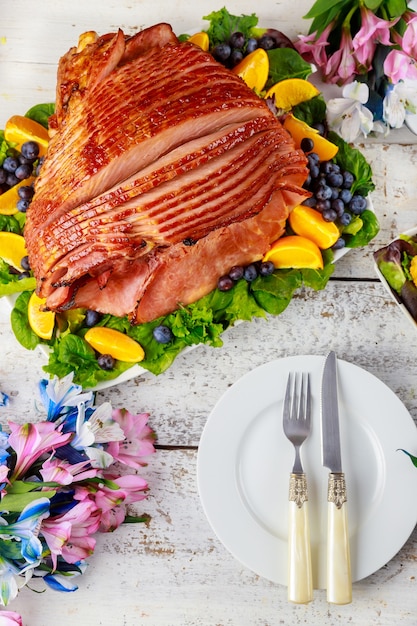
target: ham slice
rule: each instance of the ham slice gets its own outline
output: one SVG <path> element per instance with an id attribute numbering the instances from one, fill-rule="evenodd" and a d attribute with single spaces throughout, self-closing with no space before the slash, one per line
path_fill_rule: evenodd
<path id="1" fill-rule="evenodd" d="M 243 81 L 193 44 L 179 42 L 168 24 L 159 24 L 128 38 L 120 31 L 100 37 L 93 33 L 83 34 L 78 48 L 73 48 L 59 61 L 56 111 L 51 120 L 51 140 L 27 216 L 25 235 L 31 265 L 37 280 L 37 290 L 52 311 L 82 306 L 130 318 L 133 324 L 149 321 L 194 301 L 215 288 L 218 278 L 236 264 L 245 264 L 261 259 L 273 241 L 282 235 L 290 209 L 309 195 L 301 188 L 307 175 L 305 154 L 295 149 L 293 141 L 266 105 Z"/>

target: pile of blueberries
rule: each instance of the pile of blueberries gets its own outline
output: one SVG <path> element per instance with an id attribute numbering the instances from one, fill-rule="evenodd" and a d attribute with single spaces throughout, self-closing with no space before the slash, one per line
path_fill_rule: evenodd
<path id="1" fill-rule="evenodd" d="M 314 142 L 309 138 L 304 138 L 301 143 L 301 147 L 307 154 L 309 173 L 305 186 L 313 195 L 302 203 L 313 208 L 321 213 L 325 221 L 336 222 L 342 226 L 348 226 L 355 215 L 361 215 L 367 207 L 367 201 L 365 197 L 351 191 L 352 186 L 355 179 L 353 173 L 341 169 L 339 165 L 331 161 L 320 161 L 317 153 L 313 152 Z M 338 247 L 344 247 L 344 242 L 342 237 Z"/>
<path id="2" fill-rule="evenodd" d="M 0 194 L 4 193 L 11 188 L 32 176 L 35 168 L 36 171 L 40 166 L 41 159 L 39 159 L 39 146 L 37 142 L 33 141 L 28 141 L 21 145 L 20 152 L 16 151 L 13 155 L 7 156 L 0 167 Z M 18 189 L 19 199 L 17 205 L 17 209 L 21 212 L 26 212 L 33 197 L 34 193 L 33 185 L 21 185 Z"/>
<path id="3" fill-rule="evenodd" d="M 222 42 L 213 47 L 211 53 L 217 61 L 229 68 L 233 68 L 242 61 L 244 57 L 259 48 L 267 50 L 284 47 L 294 47 L 291 41 L 281 32 L 274 29 L 268 29 L 261 37 L 247 37 L 241 32 L 234 32 L 227 41 Z"/>

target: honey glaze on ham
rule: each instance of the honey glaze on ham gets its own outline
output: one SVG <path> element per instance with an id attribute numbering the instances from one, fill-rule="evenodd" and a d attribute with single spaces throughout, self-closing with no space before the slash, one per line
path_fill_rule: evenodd
<path id="1" fill-rule="evenodd" d="M 307 175 L 305 154 L 294 149 L 293 141 L 266 105 L 243 81 L 193 44 L 179 42 L 168 24 L 159 24 L 128 38 L 120 32 L 99 37 L 93 32 L 82 35 L 78 49 L 73 48 L 59 61 L 56 111 L 50 120 L 51 141 L 35 187 L 35 195 L 27 214 L 25 237 L 32 269 L 36 277 L 38 294 L 47 298 L 47 307 L 57 311 L 83 306 L 119 316 L 128 315 L 133 324 L 149 321 L 199 299 L 215 288 L 219 277 L 235 265 L 245 265 L 262 258 L 272 242 L 281 237 L 290 210 L 309 195 L 301 188 Z"/>

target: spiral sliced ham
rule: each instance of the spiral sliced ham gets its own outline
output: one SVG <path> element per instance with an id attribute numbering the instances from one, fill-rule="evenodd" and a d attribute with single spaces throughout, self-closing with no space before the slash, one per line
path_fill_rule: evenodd
<path id="1" fill-rule="evenodd" d="M 73 48 L 59 61 L 56 111 L 50 122 L 51 140 L 27 216 L 25 236 L 32 269 L 36 276 L 39 295 L 47 298 L 47 307 L 56 311 L 83 306 L 119 316 L 128 315 L 133 323 L 148 321 L 195 301 L 215 288 L 218 278 L 234 265 L 247 264 L 262 258 L 272 242 L 281 236 L 290 210 L 307 196 L 301 187 L 307 175 L 305 155 L 295 149 L 291 138 L 265 104 L 242 80 L 192 43 L 179 43 L 168 24 L 159 24 L 128 38 L 121 32 L 98 37 L 94 32 L 82 35 L 78 48 Z"/>

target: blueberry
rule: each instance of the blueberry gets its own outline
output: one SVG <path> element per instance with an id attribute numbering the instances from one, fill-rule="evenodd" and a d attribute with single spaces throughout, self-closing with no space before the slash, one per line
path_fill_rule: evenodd
<path id="1" fill-rule="evenodd" d="M 266 262 L 262 262 L 259 266 L 259 273 L 261 276 L 265 276 L 269 275 L 273 273 L 275 268 L 274 264 L 270 261 L 264 261 Z"/>
<path id="2" fill-rule="evenodd" d="M 348 171 L 344 171 L 343 174 L 343 186 L 345 189 L 349 189 L 351 188 L 354 181 L 354 176 L 352 173 Z"/>
<path id="3" fill-rule="evenodd" d="M 23 156 L 27 159 L 34 160 L 38 157 L 39 153 L 39 145 L 34 141 L 26 141 L 21 147 L 21 152 Z"/>
<path id="4" fill-rule="evenodd" d="M 14 173 L 15 173 L 15 175 L 19 180 L 23 180 L 31 176 L 32 172 L 32 165 L 28 164 L 20 164 L 16 169 Z"/>
<path id="5" fill-rule="evenodd" d="M 334 222 L 337 218 L 337 214 L 335 210 L 331 208 L 323 210 L 322 215 L 324 220 L 328 222 Z"/>
<path id="6" fill-rule="evenodd" d="M 9 156 L 4 160 L 3 165 L 3 167 L 6 172 L 10 173 L 14 173 L 19 165 L 19 160 L 15 157 Z"/>
<path id="7" fill-rule="evenodd" d="M 29 208 L 30 202 L 29 200 L 20 199 L 17 203 L 17 207 L 18 211 L 22 213 L 26 213 L 27 209 Z"/>
<path id="8" fill-rule="evenodd" d="M 340 224 L 344 226 L 346 226 L 351 223 L 352 218 L 351 214 L 347 212 L 344 212 L 340 217 Z"/>
<path id="9" fill-rule="evenodd" d="M 238 281 L 239 279 L 243 278 L 244 270 L 243 266 L 233 266 L 229 272 L 228 276 L 234 281 Z"/>
<path id="10" fill-rule="evenodd" d="M 339 195 L 340 199 L 346 204 L 348 205 L 352 198 L 352 194 L 350 190 L 346 188 L 342 188 Z"/>
<path id="11" fill-rule="evenodd" d="M 0 167 L 0 185 L 4 184 L 5 183 L 7 178 L 7 174 L 3 167 Z"/>
<path id="12" fill-rule="evenodd" d="M 329 174 L 333 171 L 333 163 L 330 161 L 323 161 L 320 166 L 320 168 L 321 172 L 327 176 Z"/>
<path id="13" fill-rule="evenodd" d="M 310 163 L 309 165 L 310 173 L 311 178 L 314 179 L 318 178 L 320 171 L 318 165 L 314 163 Z"/>
<path id="14" fill-rule="evenodd" d="M 331 204 L 330 200 L 320 200 L 322 201 L 317 201 L 315 208 L 320 212 L 323 213 L 323 212 L 331 209 Z"/>
<path id="15" fill-rule="evenodd" d="M 258 41 L 258 47 L 267 50 L 273 49 L 275 46 L 275 42 L 273 38 L 268 35 L 263 35 Z"/>
<path id="16" fill-rule="evenodd" d="M 367 203 L 366 199 L 362 196 L 358 194 L 354 194 L 349 204 L 349 207 L 350 211 L 356 215 L 360 215 L 366 209 Z"/>
<path id="17" fill-rule="evenodd" d="M 258 48 L 258 43 L 256 39 L 252 37 L 248 39 L 246 47 L 246 53 L 249 54 Z"/>
<path id="18" fill-rule="evenodd" d="M 227 61 L 229 58 L 231 54 L 231 49 L 230 45 L 225 43 L 221 43 L 214 47 L 212 53 L 215 59 L 221 62 Z"/>
<path id="19" fill-rule="evenodd" d="M 220 291 L 224 292 L 228 291 L 233 288 L 234 284 L 234 282 L 232 278 L 228 275 L 224 275 L 219 278 L 217 283 L 217 287 Z"/>
<path id="20" fill-rule="evenodd" d="M 244 268 L 244 277 L 247 282 L 251 282 L 257 278 L 258 274 L 257 268 L 254 264 L 250 264 Z"/>
<path id="21" fill-rule="evenodd" d="M 30 272 L 28 271 L 24 271 L 18 274 L 18 280 L 22 280 L 22 279 L 30 277 Z"/>
<path id="22" fill-rule="evenodd" d="M 327 200 L 331 199 L 332 195 L 332 190 L 328 185 L 323 185 L 317 190 L 316 195 L 317 200 L 321 201 L 322 200 Z"/>
<path id="23" fill-rule="evenodd" d="M 233 67 L 237 65 L 242 61 L 243 57 L 243 53 L 241 50 L 233 49 L 229 58 L 230 64 Z"/>
<path id="24" fill-rule="evenodd" d="M 333 250 L 338 250 L 343 248 L 344 246 L 345 248 L 345 241 L 341 236 L 335 243 L 332 247 Z"/>
<path id="25" fill-rule="evenodd" d="M 309 207 L 313 208 L 316 206 L 317 202 L 316 198 L 314 196 L 310 196 L 312 197 L 305 199 L 302 204 Z"/>
<path id="26" fill-rule="evenodd" d="M 94 310 L 88 309 L 85 314 L 85 318 L 84 322 L 87 327 L 92 327 L 98 324 L 102 316 L 99 312 Z"/>
<path id="27" fill-rule="evenodd" d="M 324 136 L 325 132 L 325 125 L 322 123 L 314 123 L 312 127 L 316 130 L 317 130 L 320 135 L 323 136 Z"/>
<path id="28" fill-rule="evenodd" d="M 24 186 L 19 187 L 18 192 L 19 197 L 23 200 L 32 200 L 34 193 L 34 189 L 32 186 L 28 186 L 24 185 Z"/>
<path id="29" fill-rule="evenodd" d="M 231 47 L 234 48 L 242 49 L 245 43 L 245 37 L 243 33 L 238 31 L 232 34 L 229 42 Z"/>
<path id="30" fill-rule="evenodd" d="M 23 269 L 28 271 L 31 269 L 30 266 L 29 258 L 26 254 L 21 260 L 21 265 Z"/>
<path id="31" fill-rule="evenodd" d="M 327 177 L 327 183 L 333 187 L 341 187 L 343 183 L 343 175 L 338 172 L 336 172 L 332 171 Z"/>
<path id="32" fill-rule="evenodd" d="M 344 208 L 345 206 L 343 202 L 340 198 L 331 201 L 331 207 L 336 213 L 338 217 L 341 217 L 344 212 Z"/>
<path id="33" fill-rule="evenodd" d="M 153 330 L 153 337 L 158 343 L 165 344 L 169 343 L 173 338 L 173 334 L 170 328 L 164 325 L 157 325 Z"/>
<path id="34" fill-rule="evenodd" d="M 305 152 L 310 152 L 312 151 L 314 147 L 314 143 L 312 139 L 307 137 L 306 137 L 302 139 L 300 145 L 301 149 Z"/>
<path id="35" fill-rule="evenodd" d="M 115 366 L 115 359 L 109 354 L 103 354 L 98 357 L 97 362 L 100 368 L 104 370 L 109 371 L 113 370 Z"/>

